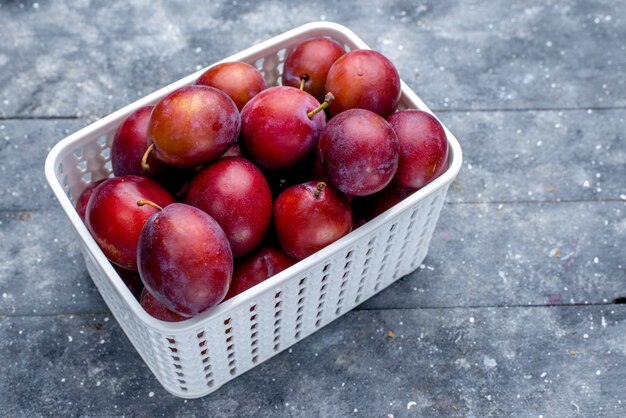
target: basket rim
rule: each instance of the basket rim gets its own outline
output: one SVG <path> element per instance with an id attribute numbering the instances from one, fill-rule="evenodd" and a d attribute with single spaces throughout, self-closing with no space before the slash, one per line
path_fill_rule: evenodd
<path id="1" fill-rule="evenodd" d="M 256 298 L 269 290 L 280 286 L 292 278 L 310 269 L 329 256 L 344 249 L 369 234 L 381 225 L 403 213 L 425 198 L 442 188 L 446 187 L 455 179 L 462 165 L 462 152 L 459 142 L 442 122 L 449 146 L 448 168 L 437 178 L 380 215 L 314 254 L 298 262 L 292 266 L 242 293 L 192 318 L 179 322 L 165 322 L 152 317 L 142 308 L 98 246 L 67 196 L 55 172 L 67 148 L 92 141 L 87 138 L 102 134 L 113 123 L 119 123 L 135 110 L 151 103 L 175 89 L 191 83 L 210 67 L 226 62 L 263 57 L 263 52 L 286 41 L 313 36 L 318 33 L 330 36 L 337 36 L 349 41 L 358 49 L 369 49 L 368 45 L 352 31 L 344 26 L 333 22 L 324 21 L 308 23 L 275 36 L 208 66 L 166 86 L 116 111 L 64 138 L 51 149 L 46 159 L 44 168 L 46 179 L 72 225 L 87 248 L 111 281 L 112 287 L 125 302 L 134 315 L 146 326 L 157 332 L 164 334 L 182 334 L 194 331 L 208 323 L 226 318 L 230 312 L 241 306 L 253 303 Z M 401 81 L 402 98 L 413 108 L 425 111 L 436 116 L 413 91 L 407 84 Z"/>

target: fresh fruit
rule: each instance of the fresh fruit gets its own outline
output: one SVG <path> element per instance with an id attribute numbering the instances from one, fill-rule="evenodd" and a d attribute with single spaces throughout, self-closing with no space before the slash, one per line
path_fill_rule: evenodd
<path id="1" fill-rule="evenodd" d="M 166 164 L 177 167 L 192 167 L 208 163 L 221 155 L 236 142 L 240 129 L 240 116 L 234 101 L 223 92 L 212 87 L 192 85 L 178 89 L 161 99 L 153 109 L 148 127 L 148 139 L 151 143 L 150 148 L 158 159 Z"/>
<path id="2" fill-rule="evenodd" d="M 291 168 L 305 159 L 313 153 L 317 145 L 320 133 L 326 122 L 325 113 L 321 112 L 323 108 L 316 99 L 307 93 L 291 87 L 276 86 L 265 90 L 253 98 L 243 109 L 241 114 L 242 126 L 242 137 L 245 152 L 261 167 L 271 170 L 282 170 Z"/>
<path id="3" fill-rule="evenodd" d="M 88 185 L 81 193 L 76 203 L 76 210 L 80 218 L 85 222 L 87 204 L 93 192 L 97 187 L 101 183 L 106 179 L 101 179 L 103 180 L 96 181 Z"/>
<path id="4" fill-rule="evenodd" d="M 335 100 L 329 108 L 332 115 L 337 115 L 346 110 L 356 108 L 367 109 L 387 118 L 396 108 L 400 98 L 401 86 L 399 74 L 394 65 L 384 55 L 372 50 L 353 50 L 344 55 L 335 62 L 330 69 L 326 80 L 325 89 L 333 93 Z"/>
<path id="5" fill-rule="evenodd" d="M 371 220 L 389 209 L 406 198 L 406 195 L 400 194 L 391 185 L 378 192 L 371 195 L 354 199 L 351 203 L 352 203 L 353 210 L 361 216 L 365 222 Z"/>
<path id="6" fill-rule="evenodd" d="M 231 283 L 233 268 L 233 256 L 225 233 L 215 220 L 200 209 L 181 203 L 174 203 L 160 210 L 152 208 L 157 211 L 146 223 L 140 234 L 136 255 L 140 275 L 145 287 L 162 304 L 169 309 L 186 317 L 192 317 L 216 305 L 223 300 Z M 142 207 L 150 207 L 153 203 L 141 200 Z"/>
<path id="7" fill-rule="evenodd" d="M 309 38 L 289 49 L 282 67 L 282 86 L 268 88 L 260 72 L 248 63 L 234 62 L 215 65 L 203 73 L 192 86 L 180 88 L 163 97 L 156 105 L 138 109 L 121 124 L 112 143 L 111 157 L 115 178 L 85 190 L 77 202 L 77 213 L 86 212 L 86 225 L 131 291 L 146 287 L 140 302 L 150 314 L 165 321 L 177 321 L 192 317 L 252 287 L 337 240 L 393 206 L 444 171 L 447 160 L 447 141 L 442 127 L 433 116 L 416 110 L 397 112 L 401 85 L 397 69 L 380 53 L 369 50 L 356 50 L 346 53 L 341 44 L 325 37 Z M 280 68 L 270 69 L 273 61 L 264 61 L 265 73 L 273 84 Z M 151 177 L 175 195 L 177 203 L 151 180 L 126 173 L 132 173 Z"/>
<path id="8" fill-rule="evenodd" d="M 147 177 L 135 176 L 123 176 L 108 179 L 97 187 L 89 200 L 86 211 L 86 224 L 93 237 L 109 260 L 121 267 L 131 270 L 137 270 L 136 258 L 137 244 L 141 230 L 148 219 L 157 211 L 150 206 L 138 207 L 136 202 L 141 199 L 148 199 L 163 207 L 175 202 L 171 195 L 157 183 Z"/>
<path id="9" fill-rule="evenodd" d="M 131 175 L 140 175 L 155 178 L 163 169 L 163 164 L 156 159 L 153 155 L 149 155 L 147 162 L 149 169 L 147 170 L 142 167 L 141 161 L 149 145 L 147 138 L 147 130 L 153 106 L 144 106 L 129 115 L 117 130 L 111 145 L 111 161 L 113 172 L 115 176 Z"/>
<path id="10" fill-rule="evenodd" d="M 233 278 L 231 286 L 224 300 L 229 299 L 237 295 L 286 269 L 296 263 L 297 261 L 278 249 L 270 246 L 263 246 L 247 256 L 235 262 Z"/>
<path id="11" fill-rule="evenodd" d="M 223 91 L 234 101 L 240 111 L 250 99 L 263 90 L 267 88 L 266 83 L 262 75 L 256 68 L 249 64 L 244 62 L 227 62 L 211 67 L 200 76 L 194 84 L 214 87 Z"/>
<path id="12" fill-rule="evenodd" d="M 400 147 L 399 162 L 398 169 L 392 181 L 395 187 L 402 190 L 415 190 L 419 189 L 437 177 L 445 170 L 448 152 L 448 145 L 445 132 L 439 121 L 432 115 L 423 111 L 412 109 L 397 112 L 388 117 L 388 121 L 396 133 Z"/>
<path id="13" fill-rule="evenodd" d="M 340 114 L 331 119 L 321 134 L 319 144 L 319 158 L 323 171 L 331 183 L 344 194 L 355 196 L 362 196 L 372 194 L 383 189 L 392 179 L 397 169 L 399 148 L 396 135 L 390 125 L 381 117 L 375 113 L 362 109 L 351 109 Z"/>
<path id="14" fill-rule="evenodd" d="M 267 182 L 260 170 L 249 161 L 239 157 L 225 157 L 216 161 L 195 176 L 190 185 L 184 202 L 203 210 L 216 220 L 225 232 L 235 257 L 243 256 L 253 250 L 262 240 L 270 224 L 272 212 L 272 196 Z"/>
<path id="15" fill-rule="evenodd" d="M 162 304 L 148 291 L 144 288 L 140 298 L 140 303 L 146 312 L 155 318 L 167 322 L 178 322 L 189 319 L 170 310 Z"/>
<path id="16" fill-rule="evenodd" d="M 282 248 L 288 255 L 299 260 L 303 259 L 314 253 L 349 233 L 352 228 L 352 213 L 350 205 L 342 195 L 332 187 L 328 186 L 323 182 L 308 182 L 303 184 L 290 187 L 279 195 L 274 206 L 274 222 L 277 237 Z"/>
<path id="17" fill-rule="evenodd" d="M 282 85 L 299 88 L 313 95 L 319 102 L 323 102 L 326 93 L 325 84 L 328 72 L 333 63 L 340 57 L 346 53 L 343 46 L 336 41 L 323 37 L 316 37 L 306 39 L 295 46 L 290 50 L 285 58 L 282 77 Z"/>

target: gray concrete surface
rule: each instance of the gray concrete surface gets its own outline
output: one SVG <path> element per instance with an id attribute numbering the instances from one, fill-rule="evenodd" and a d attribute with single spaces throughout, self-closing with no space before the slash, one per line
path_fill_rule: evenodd
<path id="1" fill-rule="evenodd" d="M 0 361 L 5 366 L 0 385 L 0 416 L 416 416 L 626 417 L 626 307 L 615 302 L 626 296 L 626 42 L 626 3 L 622 1 L 439 1 L 319 2 L 296 5 L 286 1 L 177 1 L 81 2 L 12 1 L 0 3 Z M 43 160 L 55 142 L 93 121 L 199 68 L 300 24 L 321 19 L 343 23 L 395 63 L 403 77 L 460 140 L 465 156 L 464 167 L 450 191 L 424 265 L 342 318 L 201 400 L 185 401 L 168 394 L 159 385 L 113 319 L 87 273 L 76 240 L 43 175 Z"/>

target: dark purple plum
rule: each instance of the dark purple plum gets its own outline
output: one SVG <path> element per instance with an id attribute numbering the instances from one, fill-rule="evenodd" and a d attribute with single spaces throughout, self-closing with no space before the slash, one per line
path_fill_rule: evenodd
<path id="1" fill-rule="evenodd" d="M 418 190 L 436 178 L 445 170 L 448 154 L 448 145 L 446 135 L 443 127 L 437 119 L 429 113 L 414 109 L 397 112 L 388 117 L 388 121 L 398 136 L 400 149 L 398 169 L 392 181 L 395 187 L 402 190 Z"/>
<path id="2" fill-rule="evenodd" d="M 207 70 L 196 80 L 195 84 L 213 87 L 223 91 L 233 100 L 240 111 L 249 100 L 267 87 L 266 83 L 261 73 L 256 68 L 249 64 L 244 62 L 227 62 L 212 67 Z"/>
<path id="3" fill-rule="evenodd" d="M 362 109 L 350 109 L 336 116 L 330 120 L 320 137 L 318 152 L 321 165 L 324 173 L 330 182 L 344 194 L 352 196 L 363 196 L 375 193 L 381 190 L 390 183 L 398 167 L 399 149 L 398 140 L 392 128 L 382 117 L 371 111 Z"/>
<path id="4" fill-rule="evenodd" d="M 191 182 L 184 201 L 188 204 L 200 208 L 214 218 L 220 225 L 228 237 L 234 256 L 238 257 L 246 254 L 253 250 L 262 240 L 270 225 L 271 220 L 273 200 L 269 186 L 261 171 L 248 160 L 238 157 L 226 157 L 217 160 L 195 176 Z"/>
<path id="5" fill-rule="evenodd" d="M 147 177 L 135 176 L 110 177 L 95 189 L 89 200 L 86 211 L 86 224 L 93 237 L 109 260 L 119 266 L 131 270 L 137 270 L 136 257 L 139 235 L 145 223 L 157 210 L 149 206 L 137 207 L 137 200 L 148 199 L 163 207 L 175 202 L 173 198 L 162 186 Z"/>
<path id="6" fill-rule="evenodd" d="M 239 134 L 241 121 L 239 112 L 233 100 L 225 93 L 215 88 L 206 86 L 192 85 L 175 90 L 160 100 L 153 109 L 148 127 L 148 140 L 154 148 L 154 156 L 166 164 L 176 167 L 193 167 L 206 164 L 219 157 L 235 143 Z"/>
<path id="7" fill-rule="evenodd" d="M 307 182 L 287 189 L 279 195 L 274 205 L 274 222 L 276 234 L 280 245 L 287 254 L 298 260 L 303 259 L 316 252 L 349 233 L 352 228 L 352 213 L 351 206 L 341 193 L 322 182 Z"/>
<path id="8" fill-rule="evenodd" d="M 286 269 L 298 261 L 285 254 L 282 250 L 269 246 L 262 246 L 244 258 L 236 260 L 234 269 L 233 280 L 225 300 L 229 299 L 241 293 Z"/>
<path id="9" fill-rule="evenodd" d="M 300 88 L 314 96 L 319 102 L 323 102 L 326 93 L 325 84 L 329 69 L 338 58 L 345 54 L 343 46 L 336 41 L 325 37 L 313 37 L 300 42 L 289 51 L 285 59 L 282 77 L 282 85 Z"/>
<path id="10" fill-rule="evenodd" d="M 338 59 L 329 70 L 325 86 L 326 91 L 332 92 L 335 97 L 334 102 L 330 105 L 329 110 L 333 116 L 337 115 L 346 110 L 356 108 L 366 109 L 385 117 L 394 112 L 399 102 L 401 90 L 400 78 L 397 70 L 391 61 L 378 52 L 371 50 L 352 50 Z"/>
<path id="11" fill-rule="evenodd" d="M 186 317 L 192 317 L 220 303 L 226 295 L 232 279 L 233 269 L 233 255 L 225 233 L 216 221 L 202 210 L 182 203 L 173 203 L 154 214 L 146 223 L 140 234 L 136 255 L 139 272 L 144 285 L 153 296 L 168 309 Z M 151 205 L 147 201 L 144 206 Z"/>
<path id="12" fill-rule="evenodd" d="M 321 131 L 325 125 L 326 119 L 324 112 L 310 114 L 315 110 L 320 108 L 320 104 L 314 97 L 307 93 L 291 87 L 276 86 L 265 90 L 253 98 L 244 108 L 241 115 L 242 123 L 242 139 L 245 153 L 253 159 L 260 167 L 270 170 L 284 170 L 292 168 L 312 155 L 315 151 Z"/>

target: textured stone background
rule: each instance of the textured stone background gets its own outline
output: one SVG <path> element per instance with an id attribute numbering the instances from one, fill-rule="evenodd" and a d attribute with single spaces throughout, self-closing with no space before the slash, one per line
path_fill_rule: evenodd
<path id="1" fill-rule="evenodd" d="M 13 416 L 391 416 L 626 416 L 626 307 L 615 302 L 626 295 L 626 4 L 623 0 L 505 1 L 320 1 L 296 5 L 288 1 L 161 1 L 103 2 L 83 1 L 8 1 L 0 4 L 0 362 L 4 365 L 0 388 L 0 415 Z M 88 275 L 75 238 L 43 177 L 43 162 L 50 148 L 63 137 L 127 104 L 206 65 L 298 25 L 320 19 L 345 24 L 395 63 L 404 79 L 459 138 L 466 158 L 460 175 L 450 190 L 425 265 L 347 315 L 205 398 L 185 401 L 163 391 L 110 315 Z"/>

